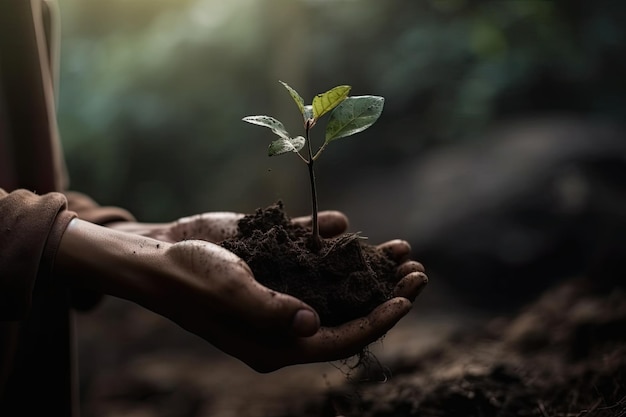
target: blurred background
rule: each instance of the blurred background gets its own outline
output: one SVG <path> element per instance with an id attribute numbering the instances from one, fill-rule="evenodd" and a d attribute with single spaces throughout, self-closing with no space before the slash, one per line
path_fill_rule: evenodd
<path id="1" fill-rule="evenodd" d="M 72 188 L 89 194 L 102 204 L 126 207 L 142 221 L 163 221 L 210 210 L 248 212 L 281 199 L 292 216 L 307 214 L 310 208 L 307 170 L 296 156 L 267 157 L 266 149 L 273 137 L 269 131 L 240 122 L 245 115 L 267 114 L 279 118 L 294 135 L 302 134 L 299 112 L 279 80 L 289 83 L 309 102 L 318 93 L 340 84 L 351 84 L 353 95 L 375 94 L 386 98 L 383 116 L 366 132 L 332 144 L 318 162 L 317 173 L 321 209 L 341 209 L 351 217 L 351 228 L 368 236 L 373 243 L 399 237 L 411 241 L 415 257 L 425 264 L 432 281 L 418 309 L 431 338 L 460 323 L 460 317 L 479 317 L 513 309 L 559 280 L 584 274 L 610 286 L 621 278 L 626 241 L 626 140 L 622 124 L 626 116 L 626 3 L 614 1 L 529 0 L 487 1 L 451 0 L 406 1 L 394 0 L 60 0 L 63 27 L 59 121 Z M 176 362 L 205 354 L 207 346 L 154 316 L 117 300 L 110 300 L 94 314 L 80 317 L 83 394 L 86 416 L 109 415 L 102 404 L 116 404 L 115 415 L 168 415 L 166 406 L 150 411 L 125 408 L 125 395 L 153 399 L 169 387 L 150 386 L 115 394 L 113 387 L 152 363 L 157 375 L 170 375 L 163 359 L 145 362 L 147 353 L 160 358 L 169 351 Z M 184 415 L 199 415 L 211 408 L 206 397 L 197 404 L 174 389 L 163 401 L 198 406 Z M 313 130 L 313 141 L 321 141 L 323 126 Z M 332 378 L 327 376 L 318 384 L 323 390 Z M 185 369 L 198 369 L 195 357 Z M 442 319 L 456 311 L 455 320 Z"/>
<path id="2" fill-rule="evenodd" d="M 518 116 L 566 113 L 585 119 L 623 120 L 626 113 L 623 46 L 626 40 L 622 23 L 626 8 L 614 2 L 504 1 L 478 2 L 447 0 L 415 2 L 360 0 L 228 0 L 142 0 L 124 1 L 62 0 L 63 40 L 59 119 L 74 189 L 88 190 L 100 201 L 123 205 L 145 221 L 168 219 L 205 210 L 223 209 L 247 211 L 280 198 L 297 214 L 309 210 L 306 170 L 296 158 L 267 158 L 266 148 L 273 135 L 239 121 L 248 114 L 269 114 L 281 119 L 295 135 L 301 128 L 297 110 L 278 80 L 287 81 L 309 102 L 316 93 L 344 83 L 353 85 L 352 95 L 373 94 L 386 97 L 385 111 L 374 129 L 334 145 L 320 162 L 319 173 L 321 206 L 333 207 L 333 198 L 360 181 L 360 176 L 414 162 L 428 150 L 451 143 L 480 142 L 493 123 Z M 403 181 L 388 174 L 388 181 Z"/>

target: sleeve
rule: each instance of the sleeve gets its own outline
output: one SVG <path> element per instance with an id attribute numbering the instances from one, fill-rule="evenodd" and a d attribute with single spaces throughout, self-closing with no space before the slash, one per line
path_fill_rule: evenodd
<path id="1" fill-rule="evenodd" d="M 25 190 L 18 190 L 8 193 L 0 188 L 0 320 L 21 320 L 28 314 L 32 301 L 32 292 L 36 281 L 41 285 L 51 285 L 51 278 L 54 261 L 63 233 L 71 220 L 77 215 L 68 209 L 66 197 L 60 193 L 51 193 L 40 196 Z"/>
<path id="2" fill-rule="evenodd" d="M 69 191 L 64 193 L 66 196 L 68 203 L 69 209 L 77 213 L 78 217 L 89 222 L 101 225 L 105 225 L 109 223 L 121 221 L 135 221 L 134 216 L 126 210 L 116 207 L 99 206 L 94 200 L 87 196 L 77 192 Z"/>

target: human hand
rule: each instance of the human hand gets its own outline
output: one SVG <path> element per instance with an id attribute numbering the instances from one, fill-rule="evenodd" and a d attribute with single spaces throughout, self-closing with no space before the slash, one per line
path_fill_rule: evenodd
<path id="1" fill-rule="evenodd" d="M 167 242 L 173 243 L 185 240 L 196 239 L 216 243 L 236 235 L 239 221 L 244 215 L 239 213 L 231 212 L 209 212 L 181 218 L 171 223 L 161 223 L 157 224 L 129 222 L 121 222 L 109 225 L 113 229 L 150 237 Z M 328 210 L 319 212 L 319 225 L 321 237 L 333 237 L 346 231 L 348 226 L 348 219 L 342 212 Z M 292 218 L 292 222 L 306 226 L 311 226 L 311 216 Z"/>
<path id="2" fill-rule="evenodd" d="M 237 334 L 229 334 L 227 340 L 231 354 L 237 357 L 259 372 L 268 372 L 290 365 L 317 362 L 324 362 L 344 359 L 360 352 L 368 345 L 379 339 L 385 334 L 404 316 L 410 311 L 413 302 L 428 282 L 423 266 L 419 263 L 408 259 L 410 247 L 406 241 L 392 240 L 378 246 L 399 263 L 398 274 L 401 277 L 394 291 L 394 297 L 379 306 L 367 315 L 336 327 L 322 327 L 311 337 L 289 338 L 282 334 L 266 337 L 253 349 L 247 349 L 245 341 L 240 339 Z"/>
<path id="3" fill-rule="evenodd" d="M 172 245 L 166 253 L 170 263 L 179 265 L 185 285 L 174 290 L 168 290 L 168 299 L 174 303 L 164 314 L 186 329 L 200 336 L 225 352 L 236 357 L 259 372 L 269 372 L 288 365 L 335 360 L 351 356 L 382 336 L 410 310 L 412 302 L 427 282 L 421 263 L 407 260 L 410 249 L 408 243 L 398 240 L 388 242 L 379 246 L 401 263 L 397 272 L 402 276 L 396 288 L 394 298 L 382 304 L 368 315 L 337 327 L 320 327 L 317 315 L 312 308 L 294 297 L 268 289 L 257 282 L 249 268 L 240 258 L 218 246 L 205 242 L 191 240 Z M 206 275 L 197 275 L 198 271 L 205 271 Z"/>

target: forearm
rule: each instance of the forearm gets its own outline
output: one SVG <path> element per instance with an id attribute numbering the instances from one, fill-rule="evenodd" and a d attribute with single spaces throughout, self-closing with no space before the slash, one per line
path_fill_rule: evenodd
<path id="1" fill-rule="evenodd" d="M 164 286 L 162 269 L 163 255 L 171 244 L 140 236 L 114 230 L 74 218 L 68 226 L 61 240 L 54 267 L 55 275 L 61 279 L 65 279 L 70 286 L 93 290 L 129 300 L 151 308 L 162 295 Z"/>

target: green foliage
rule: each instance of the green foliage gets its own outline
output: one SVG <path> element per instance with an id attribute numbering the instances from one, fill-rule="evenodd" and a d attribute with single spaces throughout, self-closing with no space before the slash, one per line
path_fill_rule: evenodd
<path id="1" fill-rule="evenodd" d="M 260 115 L 261 116 L 252 116 L 244 117 L 242 120 L 252 124 L 267 127 L 280 138 L 271 143 L 268 150 L 269 157 L 290 152 L 299 152 L 303 147 L 305 143 L 304 137 L 300 136 L 293 138 L 290 137 L 283 124 L 273 117 Z"/>
<path id="2" fill-rule="evenodd" d="M 292 152 L 299 152 L 304 146 L 305 142 L 305 138 L 301 136 L 298 136 L 294 138 L 284 138 L 278 139 L 271 143 L 268 149 L 269 156 L 273 156 L 278 155 L 285 153 Z"/>
<path id="3" fill-rule="evenodd" d="M 289 138 L 289 134 L 286 130 L 284 126 L 281 122 L 274 118 L 269 116 L 260 115 L 258 116 L 248 116 L 243 118 L 242 120 L 252 124 L 263 126 L 271 129 L 273 133 L 283 138 Z"/>
<path id="4" fill-rule="evenodd" d="M 313 100 L 312 106 L 313 110 L 313 118 L 315 122 L 326 113 L 332 110 L 346 99 L 351 89 L 351 86 L 344 85 L 338 86 L 324 93 L 316 95 Z"/>
<path id="5" fill-rule="evenodd" d="M 366 129 L 376 122 L 382 112 L 384 101 L 384 97 L 366 95 L 368 96 L 347 97 L 344 101 L 340 103 L 332 113 L 326 129 L 325 139 L 325 143 L 341 138 L 353 135 Z"/>
<path id="6" fill-rule="evenodd" d="M 384 102 L 384 97 L 369 95 L 365 96 L 347 97 L 352 87 L 347 85 L 340 85 L 314 97 L 312 105 L 304 106 L 304 100 L 297 91 L 284 82 L 279 82 L 286 88 L 303 116 L 308 138 L 308 132 L 317 122 L 321 117 L 330 112 L 330 119 L 326 129 L 325 142 L 318 150 L 314 156 L 310 154 L 309 161 L 317 159 L 328 143 L 337 139 L 350 136 L 363 131 L 373 125 L 382 113 Z M 271 143 L 268 150 L 269 157 L 291 152 L 299 152 L 308 140 L 301 136 L 291 137 L 282 123 L 273 117 L 262 115 L 243 117 L 243 121 L 268 128 L 280 138 Z"/>
<path id="7" fill-rule="evenodd" d="M 291 87 L 286 83 L 282 81 L 279 81 L 288 91 L 295 102 L 304 118 L 305 121 L 308 120 L 307 113 L 305 110 L 304 100 L 303 99 L 298 92 Z M 312 111 L 312 107 L 310 111 L 311 113 Z M 311 114 L 310 112 L 311 116 L 312 118 L 312 112 Z"/>

